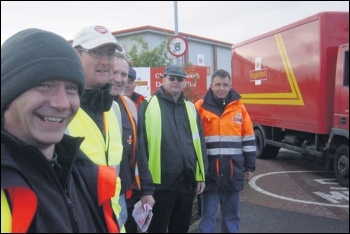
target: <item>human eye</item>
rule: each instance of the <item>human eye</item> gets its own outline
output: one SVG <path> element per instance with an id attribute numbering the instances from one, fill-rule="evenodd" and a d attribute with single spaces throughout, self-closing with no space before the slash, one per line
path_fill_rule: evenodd
<path id="1" fill-rule="evenodd" d="M 115 51 L 108 51 L 107 54 L 108 58 L 114 58 L 116 55 Z"/>
<path id="2" fill-rule="evenodd" d="M 103 52 L 99 50 L 91 50 L 90 52 L 96 57 L 102 57 L 103 56 Z"/>
<path id="3" fill-rule="evenodd" d="M 77 94 L 79 90 L 79 87 L 78 86 L 68 85 L 66 88 L 66 92 L 69 94 Z"/>
<path id="4" fill-rule="evenodd" d="M 49 89 L 53 87 L 54 85 L 52 83 L 46 82 L 44 82 L 39 84 L 34 88 L 36 88 L 40 91 L 44 91 Z"/>
<path id="5" fill-rule="evenodd" d="M 67 83 L 69 84 L 66 84 L 65 88 L 67 92 L 67 93 L 71 94 L 75 94 L 78 93 L 79 89 L 79 86 L 77 84 L 71 83 Z"/>

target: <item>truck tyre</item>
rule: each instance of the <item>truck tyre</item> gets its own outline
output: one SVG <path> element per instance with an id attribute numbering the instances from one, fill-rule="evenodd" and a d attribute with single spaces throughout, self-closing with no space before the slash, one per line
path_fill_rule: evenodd
<path id="1" fill-rule="evenodd" d="M 255 132 L 256 142 L 256 148 L 257 146 L 256 154 L 256 158 L 265 159 L 274 159 L 277 157 L 280 148 L 269 145 L 265 145 L 264 147 L 264 138 L 262 132 L 258 129 L 257 128 L 253 131 Z"/>
<path id="2" fill-rule="evenodd" d="M 347 145 L 341 144 L 337 149 L 334 156 L 334 171 L 336 178 L 338 182 L 341 186 L 349 188 L 349 146 Z"/>

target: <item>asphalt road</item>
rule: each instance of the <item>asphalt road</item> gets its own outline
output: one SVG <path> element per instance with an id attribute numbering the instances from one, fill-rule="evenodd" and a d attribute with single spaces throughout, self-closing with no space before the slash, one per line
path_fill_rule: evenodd
<path id="1" fill-rule="evenodd" d="M 349 233 L 349 188 L 339 187 L 334 178 L 334 173 L 323 171 L 324 165 L 303 159 L 300 155 L 291 151 L 281 150 L 279 156 L 274 160 L 257 160 L 255 173 L 253 179 L 245 187 L 241 194 L 241 233 Z M 189 233 L 198 233 L 198 220 L 190 226 Z M 217 223 L 217 232 L 220 233 L 219 223 Z"/>
<path id="2" fill-rule="evenodd" d="M 241 214 L 242 218 L 241 227 L 241 233 L 349 233 L 349 220 L 342 220 L 324 217 L 296 212 L 283 210 L 269 207 L 251 204 L 244 202 L 241 205 Z"/>

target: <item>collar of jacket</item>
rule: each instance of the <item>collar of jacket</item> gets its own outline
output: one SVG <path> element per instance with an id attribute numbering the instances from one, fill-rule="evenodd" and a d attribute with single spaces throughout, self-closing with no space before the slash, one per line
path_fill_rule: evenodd
<path id="1" fill-rule="evenodd" d="M 3 129 L 2 128 L 1 135 L 1 139 L 2 143 L 9 147 L 9 149 L 16 149 L 18 155 L 23 155 L 23 160 L 38 160 L 42 162 L 47 161 L 47 165 L 51 167 L 48 160 L 41 154 L 39 150 L 32 146 L 25 143 L 10 133 Z M 60 164 L 70 165 L 69 168 L 71 167 L 78 156 L 78 152 L 80 149 L 80 145 L 84 139 L 80 137 L 75 137 L 64 135 L 60 143 L 55 144 L 55 150 L 57 153 Z M 69 169 L 65 171 L 65 175 L 61 175 L 64 181 L 67 177 L 71 170 Z M 28 157 L 28 152 L 36 151 L 35 157 L 32 152 Z M 37 163 L 36 165 L 39 167 L 44 164 Z M 36 157 L 40 155 L 42 157 Z"/>
<path id="2" fill-rule="evenodd" d="M 160 98 L 167 100 L 173 103 L 174 103 L 174 101 L 170 94 L 165 90 L 163 86 L 160 86 L 156 92 L 155 91 L 155 95 L 156 95 Z M 185 97 L 182 91 L 180 95 L 180 96 L 177 102 L 178 103 L 184 103 L 185 99 Z"/>
<path id="3" fill-rule="evenodd" d="M 111 85 L 107 84 L 100 89 L 86 89 L 81 99 L 81 106 L 84 106 L 93 111 L 99 113 L 105 112 L 110 110 L 111 107 L 113 102 L 113 96 L 110 95 Z"/>
<path id="4" fill-rule="evenodd" d="M 239 100 L 241 97 L 239 93 L 232 89 L 231 89 L 228 94 L 225 100 L 226 105 L 232 102 Z M 204 101 L 209 104 L 214 105 L 216 105 L 213 100 L 214 98 L 213 92 L 212 91 L 210 87 L 204 97 Z"/>

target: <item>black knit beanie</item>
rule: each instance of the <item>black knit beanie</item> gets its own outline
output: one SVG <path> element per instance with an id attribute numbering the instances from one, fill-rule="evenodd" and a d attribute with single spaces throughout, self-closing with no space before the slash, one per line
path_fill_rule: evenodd
<path id="1" fill-rule="evenodd" d="M 18 32 L 2 44 L 1 49 L 1 115 L 3 115 L 5 108 L 16 98 L 26 91 L 40 83 L 50 80 L 57 79 L 75 82 L 79 85 L 79 94 L 81 97 L 84 91 L 85 83 L 84 75 L 79 56 L 69 43 L 62 37 L 54 33 L 38 29 L 31 28 Z"/>

